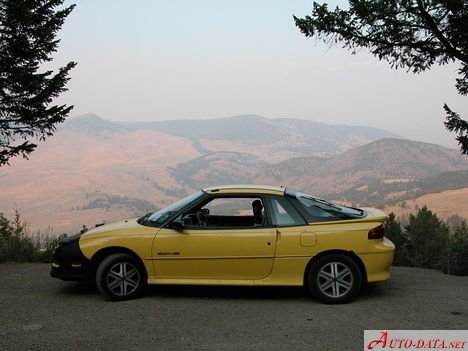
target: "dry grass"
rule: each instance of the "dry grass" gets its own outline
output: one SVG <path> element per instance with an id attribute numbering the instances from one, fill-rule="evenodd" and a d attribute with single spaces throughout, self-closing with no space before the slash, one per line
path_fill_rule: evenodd
<path id="1" fill-rule="evenodd" d="M 464 189 L 450 190 L 438 193 L 427 194 L 413 200 L 407 200 L 406 202 L 408 206 L 407 208 L 402 208 L 398 206 L 387 207 L 385 212 L 390 212 L 392 211 L 399 216 L 408 214 L 414 212 L 416 208 L 421 208 L 426 205 L 431 210 L 437 214 L 439 218 L 446 219 L 452 215 L 457 214 L 462 217 L 468 218 L 468 188 L 462 188 Z"/>

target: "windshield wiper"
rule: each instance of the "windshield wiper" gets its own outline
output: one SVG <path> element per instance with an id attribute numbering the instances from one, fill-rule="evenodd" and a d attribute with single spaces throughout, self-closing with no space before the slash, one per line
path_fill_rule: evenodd
<path id="1" fill-rule="evenodd" d="M 314 205 L 312 206 L 318 208 L 323 211 L 344 219 L 348 218 L 348 216 L 345 212 L 344 214 L 340 208 L 339 211 L 332 209 L 323 208 L 323 207 L 316 205 Z"/>
<path id="2" fill-rule="evenodd" d="M 343 209 L 339 206 L 329 202 L 323 199 L 315 197 L 304 197 L 309 199 L 315 201 L 319 203 L 336 209 L 340 211 L 341 212 L 343 212 Z"/>

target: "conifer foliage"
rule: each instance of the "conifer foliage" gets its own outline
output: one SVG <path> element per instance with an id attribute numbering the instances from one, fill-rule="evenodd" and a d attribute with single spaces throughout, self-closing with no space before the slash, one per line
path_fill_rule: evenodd
<path id="1" fill-rule="evenodd" d="M 409 265 L 408 252 L 408 248 L 409 240 L 407 234 L 403 230 L 399 221 L 394 213 L 390 213 L 385 223 L 385 236 L 393 242 L 395 246 L 395 254 L 393 262 L 393 265 L 398 266 L 405 266 Z"/>
<path id="2" fill-rule="evenodd" d="M 410 262 L 417 267 L 437 269 L 442 270 L 445 264 L 445 258 L 449 249 L 449 229 L 446 224 L 442 221 L 431 211 L 425 206 L 418 210 L 416 215 L 410 214 L 409 223 L 406 229 L 409 239 L 410 246 L 409 250 Z"/>
<path id="3" fill-rule="evenodd" d="M 367 49 L 380 60 L 388 61 L 392 67 L 401 68 L 417 73 L 430 69 L 435 64 L 441 65 L 453 62 L 459 65 L 455 86 L 459 95 L 468 96 L 468 0 L 462 0 L 349 0 L 349 8 L 329 10 L 327 4 L 314 3 L 311 15 L 300 18 L 294 17 L 296 26 L 308 37 L 314 37 L 332 44 L 340 43 L 353 53 L 362 48 Z M 457 134 L 456 139 L 459 143 L 462 153 L 468 154 L 468 121 L 462 119 L 460 115 L 444 105 L 446 116 L 445 128 Z"/>
<path id="4" fill-rule="evenodd" d="M 59 40 L 56 35 L 75 6 L 62 7 L 64 0 L 0 0 L 0 166 L 7 164 L 10 158 L 20 155 L 26 158 L 37 146 L 32 140 L 44 140 L 55 132 L 57 124 L 63 122 L 73 107 L 65 105 L 53 105 L 54 99 L 67 90 L 66 85 L 69 80 L 69 72 L 77 64 L 73 61 L 60 68 L 56 72 L 42 69 L 45 63 L 52 61 L 52 54 L 57 51 Z"/>
<path id="5" fill-rule="evenodd" d="M 400 222 L 396 217 L 394 213 L 389 214 L 385 226 L 385 236 L 394 243 L 396 248 L 393 265 L 398 266 L 411 266 L 425 268 L 436 269 L 452 275 L 461 275 L 468 276 L 468 226 L 466 220 L 458 216 L 453 216 L 445 222 L 439 219 L 437 215 L 424 206 L 414 214 L 410 214 L 408 225 L 403 227 Z"/>

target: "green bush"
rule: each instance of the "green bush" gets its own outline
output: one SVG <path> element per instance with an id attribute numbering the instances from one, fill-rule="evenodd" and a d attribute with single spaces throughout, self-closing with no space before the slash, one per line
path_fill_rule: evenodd
<path id="1" fill-rule="evenodd" d="M 19 262 L 27 262 L 36 261 L 38 258 L 38 251 L 31 239 L 25 236 L 25 231 L 26 225 L 21 219 L 18 210 L 15 210 L 14 218 L 10 221 L 0 212 L 0 262 L 12 261 Z"/>
<path id="2" fill-rule="evenodd" d="M 46 241 L 45 246 L 40 252 L 40 260 L 43 262 L 48 262 L 48 263 L 52 262 L 53 258 L 53 254 L 55 250 L 58 246 L 59 239 L 58 237 L 56 238 L 50 239 Z"/>
<path id="3" fill-rule="evenodd" d="M 46 262 L 51 262 L 53 252 L 58 244 L 58 238 L 50 238 L 47 232 L 45 236 L 39 232 L 33 238 L 28 232 L 28 226 L 21 218 L 19 210 L 15 209 L 14 216 L 12 220 L 7 219 L 2 212 L 0 215 L 0 263 L 9 261 L 16 262 L 35 262 L 39 261 Z"/>

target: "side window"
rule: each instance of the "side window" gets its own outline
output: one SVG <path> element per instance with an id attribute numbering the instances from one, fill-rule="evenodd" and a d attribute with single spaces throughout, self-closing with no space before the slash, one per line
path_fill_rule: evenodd
<path id="1" fill-rule="evenodd" d="M 254 198 L 215 198 L 203 207 L 210 215 L 223 216 L 253 216 L 253 212 L 252 203 L 258 199 Z"/>
<path id="2" fill-rule="evenodd" d="M 305 225 L 305 222 L 302 218 L 288 201 L 283 197 L 276 196 L 274 197 L 269 197 L 268 200 L 269 207 L 272 217 L 272 221 L 274 225 L 283 226 L 288 226 Z"/>
<path id="3" fill-rule="evenodd" d="M 196 208 L 185 214 L 182 218 L 185 224 L 191 227 L 216 228 L 224 227 L 237 228 L 263 227 L 269 224 L 261 197 L 251 197 L 219 197 L 211 199 L 208 203 Z"/>

